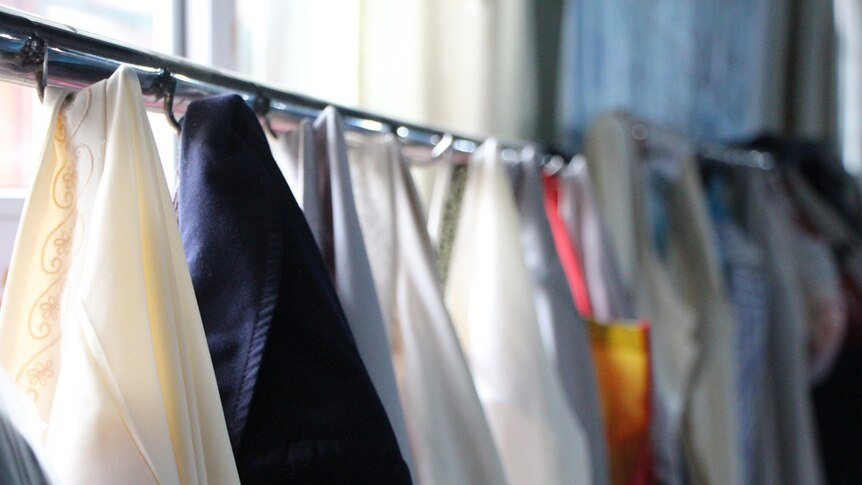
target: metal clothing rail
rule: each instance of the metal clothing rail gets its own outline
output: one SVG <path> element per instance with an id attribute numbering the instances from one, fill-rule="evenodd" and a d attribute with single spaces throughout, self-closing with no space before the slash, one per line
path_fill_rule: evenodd
<path id="1" fill-rule="evenodd" d="M 129 46 L 9 8 L 0 6 L 0 79 L 37 87 L 41 92 L 46 85 L 70 88 L 78 90 L 107 78 L 122 64 L 132 67 L 139 77 L 147 109 L 165 111 L 169 118 L 184 112 L 187 104 L 198 98 L 225 93 L 237 93 L 261 116 L 266 116 L 276 127 L 291 126 L 301 119 L 315 117 L 331 103 L 275 89 L 224 71 L 195 64 L 183 59 Z M 336 106 L 348 127 L 366 132 L 395 134 L 408 145 L 435 146 L 440 142 L 451 143 L 451 149 L 462 154 L 472 153 L 481 143 L 481 139 L 402 121 L 342 106 Z M 530 142 L 517 141 L 511 144 L 503 143 L 507 149 L 519 149 Z M 541 155 L 540 162 L 551 155 Z"/>
<path id="2" fill-rule="evenodd" d="M 631 135 L 634 140 L 641 143 L 648 143 L 666 148 L 671 147 L 686 147 L 702 161 L 735 167 L 766 171 L 775 169 L 775 160 L 770 153 L 754 150 L 731 147 L 718 143 L 692 140 L 670 129 L 654 125 L 639 119 L 631 119 Z"/>

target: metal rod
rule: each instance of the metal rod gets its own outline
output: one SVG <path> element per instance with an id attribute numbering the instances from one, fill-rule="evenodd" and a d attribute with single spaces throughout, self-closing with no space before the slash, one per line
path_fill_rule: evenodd
<path id="1" fill-rule="evenodd" d="M 176 82 L 173 104 L 174 113 L 181 115 L 191 101 L 203 97 L 227 93 L 238 93 L 251 107 L 260 95 L 271 101 L 269 113 L 277 127 L 291 126 L 300 119 L 314 118 L 330 103 L 320 100 L 276 89 L 215 68 L 202 66 L 183 59 L 133 47 L 43 19 L 5 6 L 0 6 L 0 79 L 25 85 L 38 86 L 38 73 L 33 61 L 21 57 L 35 41 L 44 41 L 47 84 L 79 90 L 107 78 L 122 64 L 132 67 L 139 77 L 147 109 L 155 111 L 163 111 L 163 72 L 169 72 Z M 452 151 L 470 154 L 482 143 L 483 139 L 398 120 L 343 106 L 336 106 L 348 128 L 375 133 L 394 133 L 407 143 L 434 147 L 447 134 L 453 134 Z M 504 144 L 508 148 L 518 148 L 532 143 L 518 141 Z"/>
<path id="2" fill-rule="evenodd" d="M 632 119 L 631 132 L 632 139 L 642 143 L 648 142 L 652 145 L 661 147 L 665 149 L 672 147 L 686 147 L 701 159 L 726 165 L 768 171 L 775 167 L 774 157 L 769 153 L 755 150 L 730 147 L 719 143 L 692 140 L 670 129 L 653 125 L 638 119 Z"/>

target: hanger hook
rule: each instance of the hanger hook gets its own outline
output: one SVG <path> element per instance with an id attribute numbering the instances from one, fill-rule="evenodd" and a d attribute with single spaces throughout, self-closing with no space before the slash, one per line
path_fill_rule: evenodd
<path id="1" fill-rule="evenodd" d="M 163 68 L 153 82 L 150 90 L 155 94 L 156 99 L 163 98 L 163 110 L 169 125 L 173 127 L 178 134 L 181 130 L 181 126 L 174 114 L 173 108 L 175 97 L 175 93 L 177 82 L 172 73 L 167 69 Z"/>
<path id="2" fill-rule="evenodd" d="M 256 95 L 253 100 L 253 110 L 262 121 L 264 127 L 271 137 L 277 139 L 278 135 L 274 129 L 268 116 L 268 114 L 271 109 L 271 100 L 265 95 L 257 85 L 253 85 L 256 92 Z"/>
<path id="3" fill-rule="evenodd" d="M 47 72 L 48 66 L 47 45 L 46 41 L 34 32 L 30 36 L 22 48 L 18 56 L 19 63 L 22 68 L 34 70 L 34 78 L 36 85 L 37 92 L 40 102 L 44 102 L 44 97 L 47 86 Z"/>
<path id="4" fill-rule="evenodd" d="M 540 161 L 540 166 L 545 174 L 546 175 L 552 177 L 556 176 L 566 165 L 565 159 L 558 154 L 549 155 L 545 154 Z"/>

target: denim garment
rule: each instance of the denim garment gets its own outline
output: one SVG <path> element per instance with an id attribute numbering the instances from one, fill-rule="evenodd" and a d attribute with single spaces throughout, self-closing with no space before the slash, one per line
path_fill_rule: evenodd
<path id="1" fill-rule="evenodd" d="M 258 119 L 238 95 L 212 97 L 191 103 L 183 120 L 178 201 L 179 225 L 217 377 L 226 420 L 241 479 L 243 484 L 268 483 L 412 483 L 382 404 L 361 361 L 328 272 L 315 241 L 299 207 L 272 156 Z"/>
<path id="2" fill-rule="evenodd" d="M 732 1 L 704 0 L 684 2 L 669 0 L 644 1 L 630 0 L 567 0 L 564 9 L 564 22 L 560 48 L 560 105 L 558 117 L 566 143 L 572 144 L 584 134 L 590 121 L 604 111 L 623 109 L 643 118 L 669 126 L 690 135 L 712 139 L 733 138 L 762 131 L 768 121 L 769 84 L 775 53 L 769 41 L 775 6 L 780 0 Z"/>

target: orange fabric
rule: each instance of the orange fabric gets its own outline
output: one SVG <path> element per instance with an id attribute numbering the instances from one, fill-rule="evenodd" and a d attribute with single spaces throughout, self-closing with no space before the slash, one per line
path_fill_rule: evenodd
<path id="1" fill-rule="evenodd" d="M 645 322 L 616 322 L 605 324 L 589 321 L 590 338 L 596 369 L 610 455 L 611 478 L 614 485 L 645 484 L 652 483 L 650 426 L 651 416 L 651 367 L 648 335 L 650 326 Z"/>
<path id="2" fill-rule="evenodd" d="M 577 308 L 581 315 L 588 316 L 593 314 L 585 275 L 581 261 L 570 236 L 567 231 L 563 221 L 559 214 L 559 193 L 558 180 L 551 176 L 543 175 L 544 192 L 544 205 L 556 248 Z"/>

